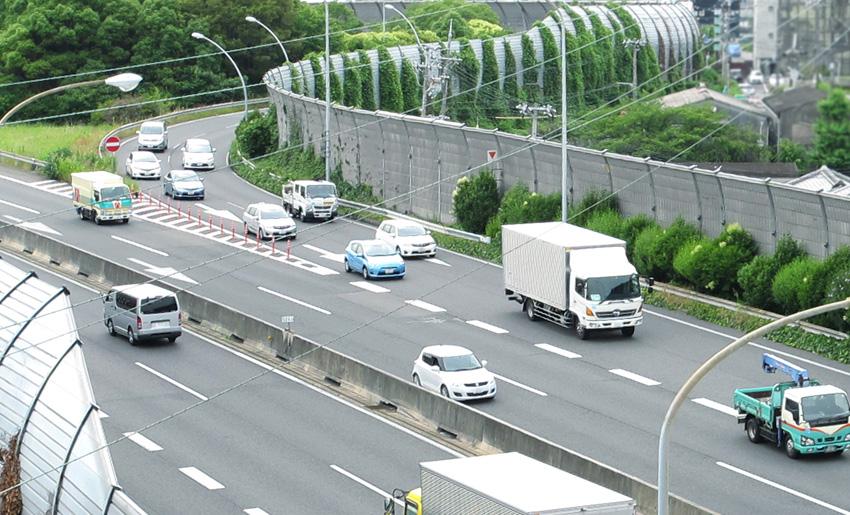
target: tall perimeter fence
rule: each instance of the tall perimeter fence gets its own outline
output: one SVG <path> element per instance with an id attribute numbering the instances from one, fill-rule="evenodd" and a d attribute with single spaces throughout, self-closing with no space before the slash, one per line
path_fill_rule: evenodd
<path id="1" fill-rule="evenodd" d="M 545 194 L 562 191 L 561 143 L 470 127 L 458 123 L 380 111 L 366 111 L 333 104 L 331 108 L 330 137 L 332 168 L 340 166 L 345 181 L 372 186 L 374 194 L 384 199 L 387 208 L 443 223 L 453 223 L 452 196 L 459 178 L 473 176 L 486 167 L 494 172 L 502 192 L 521 182 L 534 192 Z M 576 202 L 593 189 L 615 192 L 624 216 L 645 214 L 666 228 L 680 215 L 710 237 L 717 237 L 727 224 L 738 223 L 753 235 L 763 253 L 772 254 L 779 239 L 787 233 L 803 244 L 810 255 L 821 258 L 850 243 L 850 198 L 822 192 L 813 192 L 765 179 L 755 179 L 731 174 L 576 147 L 568 145 L 568 172 L 569 202 Z M 307 142 L 321 155 L 326 106 L 324 101 L 287 91 L 276 78 L 282 75 L 272 70 L 264 76 L 271 100 L 275 103 L 282 142 Z"/>

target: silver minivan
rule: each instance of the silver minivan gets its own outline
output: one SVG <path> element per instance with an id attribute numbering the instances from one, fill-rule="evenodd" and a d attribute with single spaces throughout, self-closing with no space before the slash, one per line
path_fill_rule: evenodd
<path id="1" fill-rule="evenodd" d="M 146 340 L 166 338 L 172 343 L 182 334 L 180 306 L 176 295 L 167 289 L 151 284 L 130 284 L 113 286 L 104 298 L 104 322 L 110 335 L 115 336 L 119 334 L 127 336 L 131 345 Z"/>

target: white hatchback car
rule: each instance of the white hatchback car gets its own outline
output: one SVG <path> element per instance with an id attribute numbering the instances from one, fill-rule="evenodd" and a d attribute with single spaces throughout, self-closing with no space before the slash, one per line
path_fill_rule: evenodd
<path id="1" fill-rule="evenodd" d="M 127 175 L 134 179 L 139 179 L 146 178 L 157 179 L 161 178 L 161 168 L 160 161 L 151 151 L 131 151 L 127 158 L 125 169 Z"/>
<path id="2" fill-rule="evenodd" d="M 184 169 L 199 170 L 211 170 L 215 168 L 215 160 L 214 153 L 216 150 L 207 139 L 194 138 L 188 139 L 183 147 L 182 165 Z"/>
<path id="3" fill-rule="evenodd" d="M 292 217 L 279 204 L 263 203 L 262 202 L 249 205 L 243 214 L 243 219 L 245 231 L 257 234 L 259 239 L 273 238 L 274 239 L 283 238 L 296 239 L 297 231 L 296 225 Z"/>
<path id="4" fill-rule="evenodd" d="M 479 361 L 471 351 L 463 347 L 452 345 L 437 345 L 425 347 L 414 362 L 412 377 L 414 383 L 425 388 L 438 392 L 445 397 L 458 400 L 488 399 L 496 396 L 497 388 L 494 375 L 485 368 L 487 361 Z"/>
<path id="5" fill-rule="evenodd" d="M 405 220 L 384 220 L 376 230 L 376 238 L 384 241 L 394 248 L 403 256 L 424 256 L 435 257 L 437 248 L 436 243 L 430 232 L 417 222 Z"/>

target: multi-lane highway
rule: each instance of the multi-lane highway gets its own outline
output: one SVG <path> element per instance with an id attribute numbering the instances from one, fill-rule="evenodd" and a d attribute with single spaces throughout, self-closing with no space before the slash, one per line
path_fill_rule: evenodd
<path id="1" fill-rule="evenodd" d="M 661 421 L 676 391 L 703 361 L 741 334 L 654 307 L 646 309 L 645 322 L 630 339 L 617 333 L 594 335 L 585 342 L 553 324 L 529 322 L 518 305 L 505 300 L 500 267 L 439 249 L 436 259 L 410 259 L 404 280 L 366 282 L 342 271 L 341 255 L 349 239 L 371 237 L 375 228 L 342 219 L 326 224 L 301 223 L 288 260 L 281 245 L 275 255 L 240 236 L 240 222 L 235 222 L 235 239 L 229 229 L 248 203 L 276 198 L 245 183 L 223 165 L 238 114 L 171 127 L 169 137 L 173 149 L 188 137 L 206 137 L 219 149 L 218 171 L 206 173 L 207 198 L 202 202 L 182 202 L 178 218 L 175 205 L 160 204 L 157 182 L 142 183 L 150 195 L 137 200 L 132 223 L 101 227 L 74 217 L 67 187 L 25 173 L 6 171 L 0 179 L 0 215 L 4 221 L 28 221 L 31 227 L 135 269 L 159 275 L 180 271 L 165 281 L 177 288 L 187 288 L 276 324 L 282 315 L 294 315 L 294 331 L 400 377 L 409 378 L 413 360 L 423 345 L 452 342 L 472 348 L 501 380 L 497 399 L 472 406 L 654 484 L 657 479 L 657 450 Z M 850 390 L 850 367 L 765 341 L 748 346 L 705 378 L 679 413 L 671 433 L 670 466 L 671 491 L 720 513 L 763 513 L 769 503 L 784 513 L 849 514 L 850 493 L 840 486 L 849 457 L 820 456 L 791 462 L 780 449 L 749 444 L 730 407 L 733 389 L 770 384 L 784 378 L 761 373 L 760 354 L 768 349 L 808 367 L 815 378 Z M 162 409 L 136 412 L 134 399 L 147 395 L 123 378 L 142 374 L 140 354 L 170 374 L 190 370 L 176 380 L 194 384 L 202 396 L 238 383 L 243 367 L 230 364 L 232 355 L 211 345 L 184 341 L 135 349 L 106 337 L 98 311 L 78 312 L 76 321 L 120 355 L 88 354 L 99 400 L 109 414 L 108 398 L 116 401 L 113 410 L 131 418 L 121 432 L 196 401 L 176 390 Z M 190 417 L 189 427 L 221 426 L 220 456 L 215 467 L 262 451 L 263 446 L 238 437 L 242 418 L 262 433 L 258 419 L 302 405 L 307 419 L 329 409 L 326 402 L 304 402 L 308 393 L 270 386 L 263 378 L 262 387 L 246 386 L 244 401 L 208 408 Z M 322 437 L 368 435 L 361 422 L 326 425 L 327 432 L 287 419 L 303 448 L 316 438 L 314 453 L 327 459 L 355 443 L 323 445 Z M 137 492 L 158 469 L 115 452 L 120 482 L 144 505 L 144 499 Z M 255 475 L 269 476 L 276 465 L 264 455 L 252 475 L 228 482 L 254 491 Z M 187 459 L 214 452 L 178 439 L 181 454 Z M 134 371 L 106 368 L 98 374 L 96 363 L 101 358 Z M 181 157 L 171 149 L 162 156 L 166 168 Z M 399 486 L 395 470 L 383 487 Z M 283 460 L 278 477 L 287 477 L 290 464 Z M 379 452 L 381 435 L 365 452 Z M 415 481 L 415 458 L 410 464 L 409 481 Z M 431 459 L 441 451 L 428 450 L 420 459 Z M 262 507 L 268 513 L 291 511 Z M 186 210 L 192 208 L 192 221 L 186 220 Z"/>

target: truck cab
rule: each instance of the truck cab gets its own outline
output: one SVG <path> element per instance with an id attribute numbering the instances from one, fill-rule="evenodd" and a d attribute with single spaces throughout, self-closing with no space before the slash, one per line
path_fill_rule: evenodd
<path id="1" fill-rule="evenodd" d="M 393 498 L 385 498 L 384 509 L 384 515 L 395 515 L 395 511 L 396 503 L 404 505 L 404 510 L 401 515 L 422 515 L 422 503 L 421 488 L 416 488 L 408 492 L 398 489 L 393 490 Z"/>
<path id="2" fill-rule="evenodd" d="M 338 202 L 336 186 L 332 181 L 296 180 L 282 186 L 282 205 L 291 215 L 303 221 L 307 219 L 319 219 L 332 220 L 338 214 Z"/>

